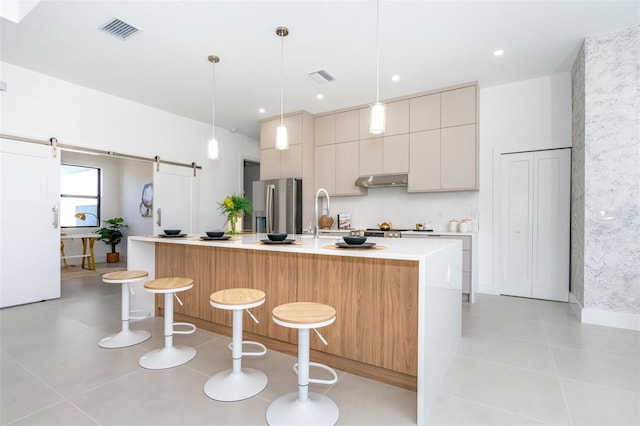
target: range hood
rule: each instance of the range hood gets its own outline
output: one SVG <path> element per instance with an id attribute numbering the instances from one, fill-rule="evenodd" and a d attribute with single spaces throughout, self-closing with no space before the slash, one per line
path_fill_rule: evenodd
<path id="1" fill-rule="evenodd" d="M 385 175 L 379 175 L 361 176 L 355 181 L 355 185 L 367 188 L 394 187 L 404 187 L 408 186 L 408 174 L 389 174 Z"/>

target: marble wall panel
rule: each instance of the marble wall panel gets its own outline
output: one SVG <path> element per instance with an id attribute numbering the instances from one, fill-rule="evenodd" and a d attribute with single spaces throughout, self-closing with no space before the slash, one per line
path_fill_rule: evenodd
<path id="1" fill-rule="evenodd" d="M 640 26 L 634 26 L 623 30 L 587 38 L 584 47 L 584 96 L 585 102 L 584 133 L 584 307 L 606 311 L 640 314 L 640 33 Z"/>

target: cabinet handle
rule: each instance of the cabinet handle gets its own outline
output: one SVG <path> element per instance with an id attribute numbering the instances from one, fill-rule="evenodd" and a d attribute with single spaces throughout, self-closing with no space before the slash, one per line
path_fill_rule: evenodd
<path id="1" fill-rule="evenodd" d="M 161 223 L 161 208 L 158 208 L 157 211 L 157 220 L 156 222 L 158 226 L 162 226 Z"/>
<path id="2" fill-rule="evenodd" d="M 52 224 L 55 229 L 59 228 L 59 223 L 58 206 L 56 205 L 52 206 L 53 220 Z"/>

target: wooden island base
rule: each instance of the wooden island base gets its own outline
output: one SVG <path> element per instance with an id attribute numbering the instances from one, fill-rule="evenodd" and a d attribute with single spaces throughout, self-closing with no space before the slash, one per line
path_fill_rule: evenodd
<path id="1" fill-rule="evenodd" d="M 251 310 L 261 322 L 244 321 L 244 333 L 250 338 L 263 343 L 271 349 L 293 355 L 297 354 L 297 331 L 279 326 L 271 320 L 271 311 L 280 304 L 302 301 L 311 301 L 330 305 L 336 309 L 337 317 L 335 323 L 323 328 L 321 332 L 328 342 L 327 347 L 314 335 L 311 339 L 311 359 L 338 369 L 415 391 L 417 386 L 418 280 L 418 261 L 307 254 L 297 252 L 267 251 L 208 246 L 197 246 L 170 244 L 156 244 L 155 277 L 182 276 L 192 278 L 195 283 L 194 288 L 184 293 L 184 306 L 175 305 L 176 317 L 194 323 L 198 327 L 226 335 L 231 334 L 231 316 L 210 306 L 209 297 L 213 292 L 229 288 L 255 288 L 266 292 L 265 304 Z M 156 297 L 157 313 L 162 314 L 163 297 Z"/>
<path id="2" fill-rule="evenodd" d="M 329 365 L 339 370 L 413 391 L 417 391 L 417 377 L 393 371 L 356 361 L 340 357 L 324 352 L 311 349 L 310 356 L 311 361 Z M 298 348 L 296 344 L 284 342 L 249 332 L 243 331 L 243 340 L 250 340 L 259 342 L 268 347 L 268 349 L 283 353 L 296 357 Z M 199 328 L 230 337 L 232 334 L 232 328 L 227 326 L 213 323 L 177 313 L 173 315 L 176 320 L 189 322 L 195 325 Z M 156 315 L 163 316 L 165 311 L 159 307 Z"/>

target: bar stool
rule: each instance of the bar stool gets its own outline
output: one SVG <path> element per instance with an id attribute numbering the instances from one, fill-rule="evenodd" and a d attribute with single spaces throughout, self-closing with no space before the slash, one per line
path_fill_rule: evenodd
<path id="1" fill-rule="evenodd" d="M 316 329 L 332 324 L 336 318 L 336 312 L 334 308 L 324 304 L 309 302 L 296 302 L 280 305 L 273 309 L 273 321 L 281 326 L 298 329 L 298 362 L 293 368 L 298 376 L 298 392 L 286 394 L 273 401 L 269 406 L 266 413 L 266 420 L 269 425 L 336 425 L 339 415 L 339 411 L 337 406 L 331 399 L 324 395 L 308 391 L 309 383 L 332 384 L 337 383 L 337 374 L 333 369 L 325 365 L 309 361 L 309 342 L 310 328 L 314 331 L 326 346 L 326 341 Z M 309 378 L 309 366 L 321 368 L 326 370 L 333 374 L 333 380 L 323 380 Z"/>
<path id="2" fill-rule="evenodd" d="M 130 283 L 138 282 L 147 278 L 149 274 L 145 271 L 133 270 L 131 271 L 119 271 L 107 273 L 102 276 L 103 282 L 110 283 L 121 284 L 121 321 L 122 327 L 120 332 L 102 339 L 99 341 L 98 345 L 103 348 L 122 348 L 140 343 L 150 338 L 151 332 L 144 330 L 129 330 L 129 324 L 130 319 L 142 319 L 150 315 L 149 314 L 138 316 L 131 316 L 132 312 L 139 313 L 143 311 L 130 311 L 130 292 L 133 293 L 130 287 Z"/>
<path id="3" fill-rule="evenodd" d="M 175 297 L 182 306 L 183 303 L 175 293 L 188 290 L 193 287 L 193 280 L 188 278 L 171 277 L 169 278 L 162 278 L 149 281 L 144 285 L 145 289 L 151 293 L 164 294 L 164 330 L 165 346 L 147 353 L 140 358 L 139 365 L 144 368 L 151 369 L 165 369 L 181 365 L 192 359 L 196 354 L 195 348 L 184 346 L 173 346 L 173 334 L 190 334 L 194 333 L 196 329 L 195 325 L 189 323 L 179 322 L 174 323 L 173 319 L 174 315 L 173 308 L 173 297 Z M 173 326 L 184 326 L 190 328 L 187 330 L 175 330 Z"/>
<path id="4" fill-rule="evenodd" d="M 232 339 L 229 348 L 232 352 L 232 368 L 218 373 L 208 379 L 204 386 L 204 391 L 207 396 L 217 401 L 237 401 L 249 398 L 261 392 L 267 385 L 268 379 L 265 373 L 259 370 L 250 368 L 242 369 L 241 360 L 243 356 L 260 356 L 265 355 L 267 351 L 265 346 L 258 342 L 242 340 L 243 326 L 243 313 L 244 309 L 257 324 L 258 321 L 249 309 L 265 304 L 265 294 L 262 290 L 243 288 L 236 288 L 217 291 L 210 295 L 210 304 L 217 309 L 233 310 Z M 243 345 L 251 345 L 260 347 L 262 351 L 252 352 L 243 352 Z"/>

